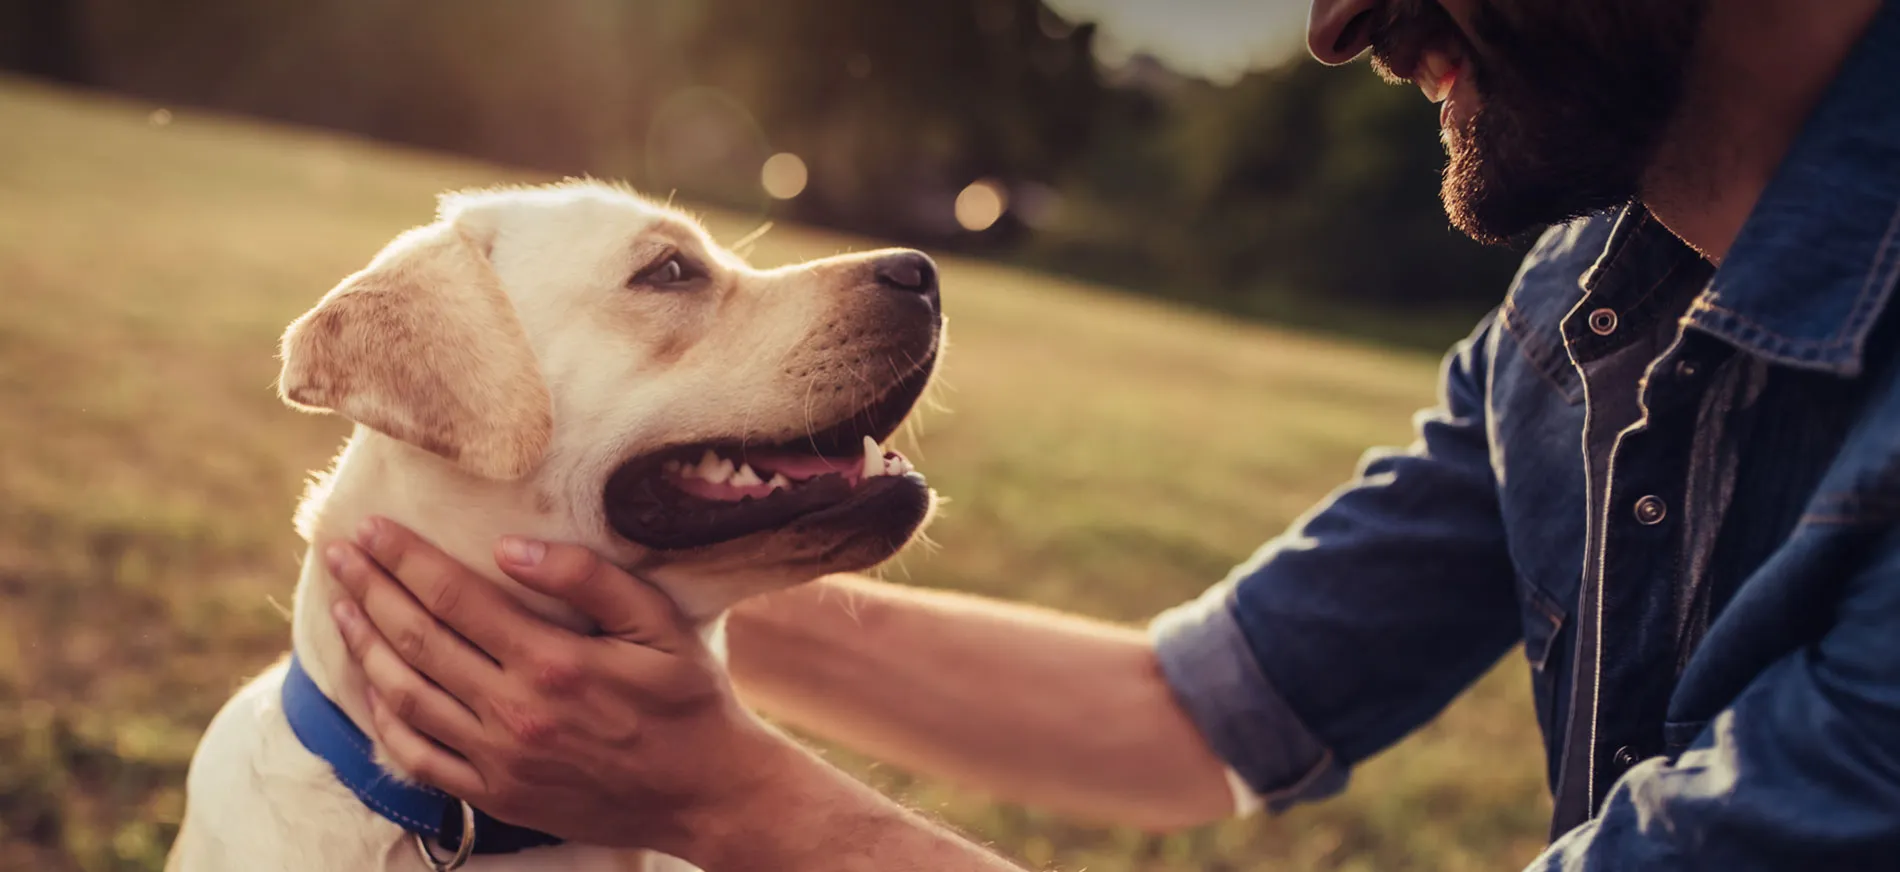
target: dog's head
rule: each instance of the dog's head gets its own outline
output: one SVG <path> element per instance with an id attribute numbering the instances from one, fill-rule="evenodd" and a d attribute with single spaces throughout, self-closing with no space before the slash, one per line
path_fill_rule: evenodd
<path id="1" fill-rule="evenodd" d="M 283 341 L 282 395 L 299 407 L 334 411 L 488 480 L 517 481 L 588 544 L 666 587 L 689 613 L 709 614 L 748 594 L 828 573 L 867 568 L 892 557 L 929 517 L 934 496 L 906 459 L 883 446 L 922 395 L 938 360 L 942 326 L 935 266 L 922 253 L 893 250 L 835 257 L 773 270 L 756 270 L 713 242 L 691 218 L 623 191 L 587 182 L 448 195 L 435 223 L 405 233 L 291 326 Z"/>

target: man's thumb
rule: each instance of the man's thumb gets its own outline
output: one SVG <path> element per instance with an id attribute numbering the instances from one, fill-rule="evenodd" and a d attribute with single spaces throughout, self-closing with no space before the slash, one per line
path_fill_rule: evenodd
<path id="1" fill-rule="evenodd" d="M 603 634 L 669 651 L 680 634 L 688 632 L 685 619 L 671 599 L 656 588 L 628 574 L 585 547 L 505 536 L 497 549 L 497 563 L 504 572 L 529 589 L 570 604 L 594 620 Z"/>

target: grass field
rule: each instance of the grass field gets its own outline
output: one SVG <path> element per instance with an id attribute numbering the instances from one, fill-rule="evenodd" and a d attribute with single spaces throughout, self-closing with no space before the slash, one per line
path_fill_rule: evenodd
<path id="1" fill-rule="evenodd" d="M 180 813 L 183 772 L 199 731 L 236 685 L 287 645 L 286 604 L 302 550 L 288 520 L 306 471 L 328 462 L 345 425 L 285 410 L 272 395 L 274 341 L 284 325 L 397 231 L 428 219 L 437 190 L 524 178 L 506 170 L 322 135 L 87 97 L 0 79 L 0 870 L 158 869 Z M 953 346 L 947 369 L 949 413 L 930 414 L 912 454 L 953 502 L 934 532 L 942 551 L 910 554 L 891 576 L 1135 621 L 1195 594 L 1348 474 L 1364 447 L 1408 439 L 1408 413 L 1431 398 L 1434 360 L 1202 317 L 1054 279 L 953 259 L 943 264 Z M 1344 797 L 1290 814 L 1168 837 L 1100 830 L 842 759 L 875 782 L 1032 865 L 1091 870 L 1509 870 L 1536 852 L 1548 811 L 1521 657 L 1512 656 L 1431 727 L 1361 769 Z M 766 237 L 754 259 L 774 263 L 872 244 L 783 226 Z M 709 214 L 722 239 L 735 239 L 756 221 Z"/>

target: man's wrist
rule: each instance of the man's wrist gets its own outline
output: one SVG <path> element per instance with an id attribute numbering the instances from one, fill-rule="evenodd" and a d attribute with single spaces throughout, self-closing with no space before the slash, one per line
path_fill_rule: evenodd
<path id="1" fill-rule="evenodd" d="M 757 733 L 742 741 L 752 747 L 743 755 L 751 772 L 718 801 L 704 804 L 683 815 L 680 845 L 667 852 L 707 869 L 789 868 L 788 862 L 817 851 L 824 839 L 809 822 L 853 810 L 839 807 L 841 802 L 848 802 L 855 783 L 776 730 L 760 724 Z"/>

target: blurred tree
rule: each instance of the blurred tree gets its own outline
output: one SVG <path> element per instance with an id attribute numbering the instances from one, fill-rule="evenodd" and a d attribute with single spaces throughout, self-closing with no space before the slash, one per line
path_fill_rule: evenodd
<path id="1" fill-rule="evenodd" d="M 693 61 L 706 80 L 752 105 L 776 145 L 802 155 L 813 168 L 813 194 L 800 204 L 803 217 L 851 226 L 883 227 L 910 234 L 948 235 L 956 230 L 950 205 L 963 186 L 986 176 L 1013 181 L 1050 180 L 1091 141 L 1097 102 L 1103 90 L 1093 55 L 1094 26 L 1066 23 L 1035 0 L 940 0 L 895 4 L 879 0 L 718 0 L 720 26 L 702 31 Z"/>
<path id="2" fill-rule="evenodd" d="M 76 84 L 87 84 L 89 79 L 77 4 L 71 0 L 0 0 L 0 69 L 12 69 L 29 74 Z"/>
<path id="3" fill-rule="evenodd" d="M 1245 314 L 1287 316 L 1301 313 L 1334 321 L 1339 303 L 1469 314 L 1498 299 L 1516 264 L 1515 252 L 1478 246 L 1451 229 L 1437 197 L 1443 154 L 1430 144 L 1437 138 L 1437 109 L 1406 90 L 1392 88 L 1359 70 L 1335 71 L 1307 61 L 1255 73 L 1226 88 L 1176 77 L 1137 60 L 1125 87 L 1149 98 L 1123 107 L 1106 122 L 1111 129 L 1062 186 L 1072 199 L 1057 223 L 1033 242 L 1033 256 L 1064 269 Z"/>
<path id="4" fill-rule="evenodd" d="M 925 246 L 983 251 L 1245 314 L 1284 317 L 1346 303 L 1469 310 L 1496 298 L 1515 260 L 1511 253 L 1481 249 L 1449 231 L 1437 201 L 1436 118 L 1428 104 L 1364 74 L 1297 62 L 1221 86 L 1177 75 L 1150 57 L 1105 70 L 1094 59 L 1094 26 L 1067 21 L 1036 0 L 546 0 L 322 0 L 0 0 L 0 66 L 150 97 L 307 123 L 553 171 L 626 178 L 650 190 L 813 221 Z M 996 226 L 977 234 L 958 227 L 952 206 L 962 188 L 983 178 L 1002 184 L 1014 206 Z M 759 167 L 774 151 L 792 151 L 809 167 L 810 185 L 795 201 L 772 206 L 759 185 Z"/>

